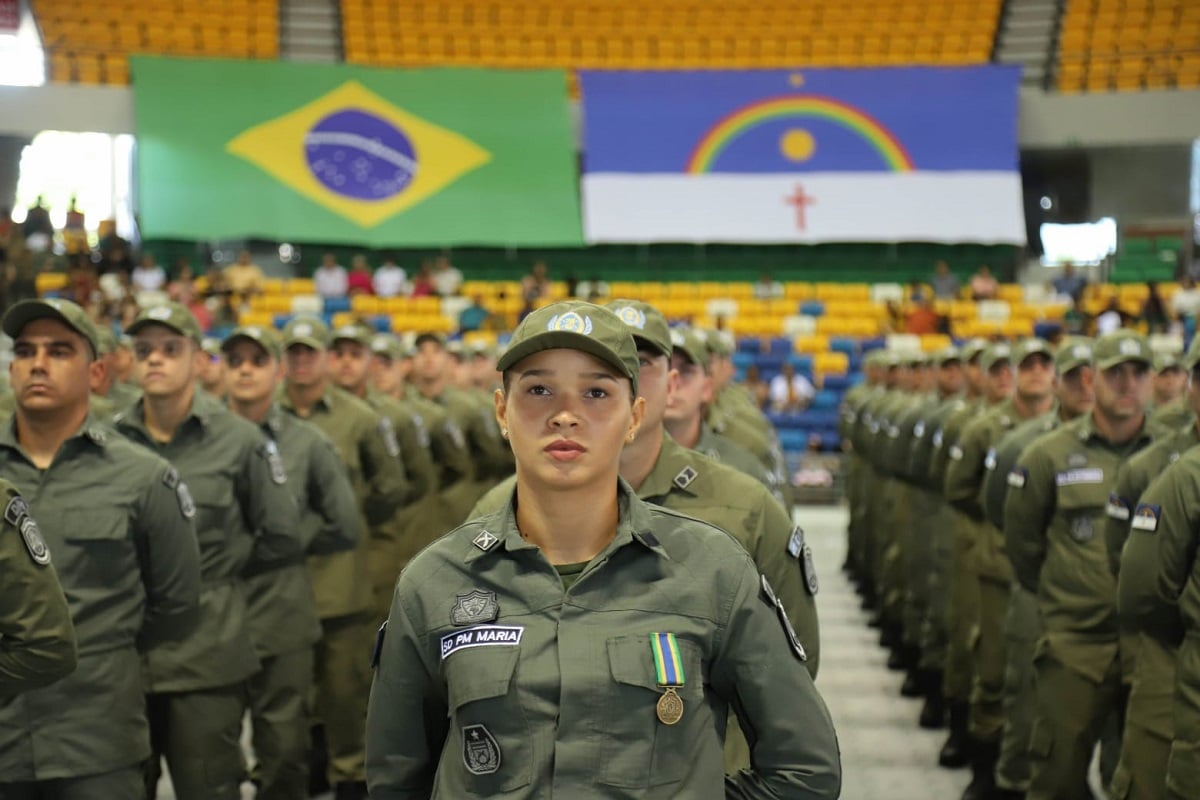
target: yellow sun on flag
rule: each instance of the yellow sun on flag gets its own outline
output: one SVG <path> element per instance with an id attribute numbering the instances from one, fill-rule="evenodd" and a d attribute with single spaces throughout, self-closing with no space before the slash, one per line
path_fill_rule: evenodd
<path id="1" fill-rule="evenodd" d="M 492 154 L 464 136 L 406 112 L 353 80 L 298 109 L 244 131 L 226 144 L 226 151 L 253 164 L 293 190 L 363 228 L 369 228 L 425 200 L 468 173 L 490 162 Z"/>
<path id="2" fill-rule="evenodd" d="M 780 140 L 780 150 L 783 156 L 790 161 L 797 162 L 803 162 L 812 158 L 816 150 L 816 141 L 810 132 L 802 129 L 791 129 L 784 133 Z"/>

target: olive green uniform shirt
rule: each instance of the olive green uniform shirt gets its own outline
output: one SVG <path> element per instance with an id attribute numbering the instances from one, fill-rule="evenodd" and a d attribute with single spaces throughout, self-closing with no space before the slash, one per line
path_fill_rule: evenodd
<path id="1" fill-rule="evenodd" d="M 951 416 L 966 407 L 968 402 L 964 395 L 957 395 L 937 403 L 914 427 L 912 448 L 910 456 L 909 471 L 915 483 L 932 492 L 942 495 L 945 474 L 933 475 L 933 461 L 935 452 L 939 450 L 944 436 L 944 426 Z"/>
<path id="2" fill-rule="evenodd" d="M 1192 419 L 1192 414 L 1184 396 L 1155 409 L 1150 414 L 1150 418 L 1157 424 L 1166 429 L 1173 429 L 1181 427 Z"/>
<path id="3" fill-rule="evenodd" d="M 64 593 L 51 562 L 50 554 L 35 520 L 28 512 L 28 505 L 11 483 L 0 478 L 0 500 L 5 511 L 0 526 L 0 702 L 23 691 L 51 683 L 73 672 L 77 661 L 76 636 Z"/>
<path id="4" fill-rule="evenodd" d="M 368 551 L 372 528 L 390 519 L 407 495 L 407 484 L 401 463 L 387 442 L 391 427 L 363 401 L 338 388 L 329 386 L 305 419 L 320 429 L 332 441 L 347 472 L 362 516 L 357 546 L 351 551 L 310 555 L 308 562 L 319 617 L 323 620 L 369 611 L 373 597 L 369 578 Z M 277 400 L 285 412 L 296 415 L 295 406 L 282 389 Z"/>
<path id="5" fill-rule="evenodd" d="M 67 599 L 78 642 L 78 668 L 62 680 L 0 704 L 0 773 L 6 781 L 30 781 L 91 775 L 136 765 L 150 755 L 145 709 L 141 651 L 188 636 L 197 624 L 200 604 L 201 570 L 190 495 L 172 465 L 91 419 L 65 441 L 46 470 L 36 467 L 18 444 L 14 420 L 0 426 L 0 470 L 22 493 L 53 557 Z"/>
<path id="6" fill-rule="evenodd" d="M 1002 436 L 985 460 L 986 471 L 980 496 L 980 502 L 986 519 L 999 530 L 1004 531 L 1004 507 L 1009 485 L 1009 475 L 1023 451 L 1039 437 L 1057 428 L 1063 422 L 1058 412 L 1055 410 L 1024 422 Z"/>
<path id="7" fill-rule="evenodd" d="M 145 676 L 148 693 L 189 691 L 226 686 L 247 678 L 260 667 L 250 630 L 244 578 L 302 562 L 303 546 L 298 533 L 299 516 L 276 448 L 254 424 L 236 415 L 207 393 L 196 391 L 189 412 L 168 443 L 156 441 L 145 426 L 143 400 L 116 416 L 117 430 L 172 463 L 191 492 L 200 551 L 202 582 L 200 623 L 188 638 L 151 649 L 147 654 Z"/>
<path id="8" fill-rule="evenodd" d="M 1035 593 L 1045 630 L 1045 641 L 1065 665 L 1096 682 L 1102 681 L 1118 651 L 1118 630 L 1116 612 L 1116 581 L 1108 563 L 1104 538 L 1105 510 L 1119 465 L 1152 442 L 1155 429 L 1147 423 L 1131 441 L 1113 445 L 1100 436 L 1089 413 L 1034 441 L 1020 457 L 1013 471 L 1004 511 L 1007 548 L 1015 576 L 1026 589 Z"/>
<path id="9" fill-rule="evenodd" d="M 379 652 L 367 723 L 367 780 L 373 799 L 485 796 L 546 797 L 833 798 L 841 791 L 839 754 L 831 719 L 809 676 L 775 595 L 745 552 L 729 535 L 707 524 L 642 502 L 621 482 L 616 537 L 585 568 L 568 590 L 540 549 L 524 540 L 516 526 L 511 498 L 498 512 L 464 525 L 419 554 L 401 576 Z M 651 633 L 674 634 L 684 677 L 676 691 L 684 706 L 681 719 L 669 727 L 658 720 L 656 707 L 664 695 L 651 647 Z M 753 748 L 753 768 L 726 779 L 722 759 L 722 734 L 730 705 L 745 722 Z"/>
<path id="10" fill-rule="evenodd" d="M 700 437 L 692 449 L 714 460 L 728 465 L 762 483 L 781 504 L 786 503 L 777 475 L 767 470 L 762 463 L 747 450 L 730 439 L 711 430 L 706 424 L 702 423 Z"/>

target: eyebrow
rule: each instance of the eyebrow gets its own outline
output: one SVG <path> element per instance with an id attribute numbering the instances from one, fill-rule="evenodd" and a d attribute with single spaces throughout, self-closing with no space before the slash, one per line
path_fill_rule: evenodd
<path id="1" fill-rule="evenodd" d="M 518 374 L 518 379 L 545 377 L 554 376 L 558 372 L 550 369 L 531 369 L 523 371 Z M 608 372 L 592 372 L 590 373 L 581 373 L 582 377 L 597 380 L 601 380 L 605 379 L 609 380 L 616 381 L 618 377 Z"/>
<path id="2" fill-rule="evenodd" d="M 73 348 L 77 346 L 74 341 L 67 339 L 51 339 L 39 338 L 33 339 L 21 337 L 14 341 L 14 346 L 26 345 L 33 346 L 40 344 L 44 344 L 47 346 L 64 346 Z"/>

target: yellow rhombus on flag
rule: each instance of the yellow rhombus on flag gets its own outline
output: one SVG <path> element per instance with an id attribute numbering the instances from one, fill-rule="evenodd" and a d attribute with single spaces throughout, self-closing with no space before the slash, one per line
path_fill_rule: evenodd
<path id="1" fill-rule="evenodd" d="M 244 131 L 226 144 L 226 151 L 247 160 L 293 190 L 362 227 L 370 228 L 426 199 L 491 160 L 493 155 L 467 138 L 404 111 L 352 79 L 327 94 L 291 112 Z"/>

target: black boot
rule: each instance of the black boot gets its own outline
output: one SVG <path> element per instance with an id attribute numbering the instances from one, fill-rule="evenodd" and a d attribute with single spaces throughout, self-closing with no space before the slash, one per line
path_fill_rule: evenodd
<path id="1" fill-rule="evenodd" d="M 368 790 L 365 782 L 357 781 L 352 782 L 339 782 L 336 787 L 334 796 L 335 800 L 368 800 Z"/>
<path id="2" fill-rule="evenodd" d="M 938 729 L 944 727 L 945 723 L 946 708 L 942 688 L 943 675 L 940 670 L 932 669 L 921 669 L 918 674 L 925 701 L 919 717 L 919 726 L 924 729 Z"/>
<path id="3" fill-rule="evenodd" d="M 966 766 L 970 760 L 970 746 L 971 742 L 967 732 L 969 707 L 966 702 L 953 701 L 949 706 L 949 735 L 939 754 L 939 765 L 946 768 L 956 769 Z"/>
<path id="4" fill-rule="evenodd" d="M 907 673 L 900 689 L 901 697 L 912 698 L 923 696 L 922 687 L 919 681 L 919 676 L 917 666 L 920 654 L 919 648 L 911 645 L 903 645 L 900 649 L 903 668 Z"/>
<path id="5" fill-rule="evenodd" d="M 331 788 L 327 778 L 328 759 L 324 725 L 315 725 L 310 730 L 310 736 L 308 792 L 308 797 L 317 797 L 328 792 Z"/>
<path id="6" fill-rule="evenodd" d="M 961 800 L 993 800 L 996 787 L 994 774 L 999 755 L 999 742 L 986 742 L 973 738 L 971 747 L 972 751 L 971 763 L 972 769 L 972 779 L 962 796 Z"/>
<path id="7" fill-rule="evenodd" d="M 899 626 L 886 620 L 881 620 L 879 643 L 881 647 L 888 649 L 899 651 L 902 643 L 902 632 Z M 889 663 L 889 669 L 899 669 L 899 666 L 894 667 Z"/>
<path id="8" fill-rule="evenodd" d="M 1026 796 L 1025 792 L 1017 790 L 997 787 L 992 796 L 993 800 L 1025 800 Z"/>

